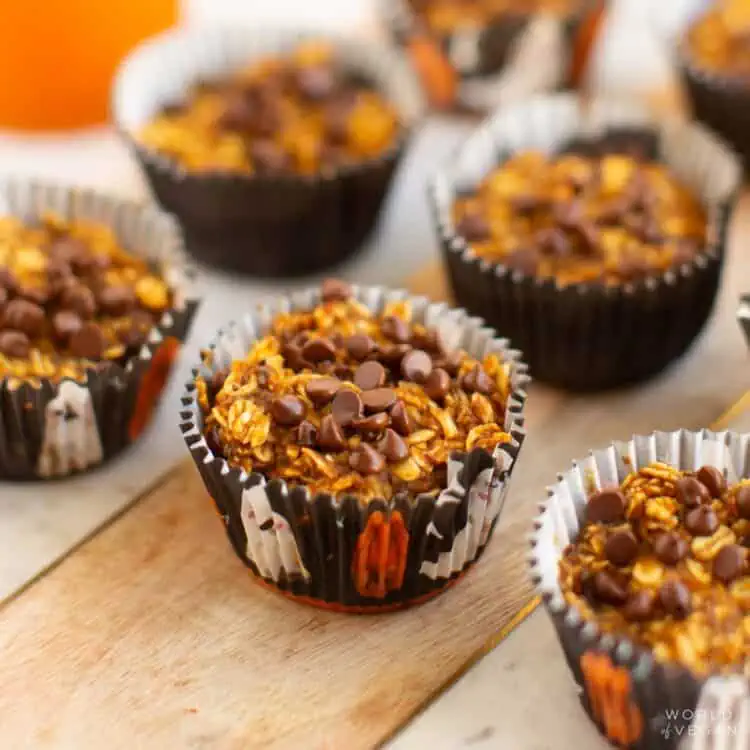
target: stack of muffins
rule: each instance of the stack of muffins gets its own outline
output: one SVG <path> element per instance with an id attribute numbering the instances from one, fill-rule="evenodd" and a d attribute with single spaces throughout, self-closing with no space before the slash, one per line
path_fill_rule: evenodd
<path id="1" fill-rule="evenodd" d="M 424 92 L 434 106 L 498 109 L 469 136 L 428 187 L 434 225 L 458 309 L 394 290 L 331 279 L 303 292 L 277 296 L 241 314 L 204 349 L 181 401 L 180 429 L 238 556 L 262 584 L 308 604 L 346 612 L 386 611 L 422 602 L 448 588 L 479 559 L 494 533 L 524 438 L 527 372 L 560 389 L 589 392 L 642 382 L 685 354 L 708 320 L 719 288 L 729 220 L 742 177 L 738 151 L 747 159 L 746 100 L 750 15 L 738 0 L 716 1 L 686 34 L 680 60 L 698 118 L 732 144 L 694 122 L 662 121 L 633 103 L 587 102 L 570 93 L 540 93 L 569 84 L 603 4 L 584 0 L 400 0 L 382 4 L 396 47 L 289 33 L 242 30 L 177 31 L 147 42 L 122 63 L 114 89 L 116 127 L 139 163 L 161 208 L 137 206 L 86 191 L 11 181 L 0 185 L 6 215 L 0 219 L 0 478 L 57 478 L 93 467 L 136 441 L 148 423 L 197 308 L 187 254 L 206 265 L 254 276 L 288 278 L 324 270 L 351 257 L 374 231 L 381 206 L 425 109 Z M 557 480 L 534 528 L 532 569 L 592 718 L 611 741 L 641 750 L 662 747 L 658 718 L 666 709 L 730 700 L 733 673 L 746 673 L 750 613 L 750 472 L 747 435 L 678 432 L 644 437 L 597 452 Z"/>

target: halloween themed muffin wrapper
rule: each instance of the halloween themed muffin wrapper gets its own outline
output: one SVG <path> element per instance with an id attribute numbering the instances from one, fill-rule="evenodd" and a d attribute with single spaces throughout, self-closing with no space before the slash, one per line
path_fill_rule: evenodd
<path id="1" fill-rule="evenodd" d="M 57 478 L 88 469 L 114 456 L 136 441 L 149 422 L 168 378 L 171 366 L 189 329 L 199 301 L 192 290 L 192 271 L 183 256 L 181 235 L 173 220 L 157 209 L 110 197 L 93 191 L 7 178 L 0 183 L 0 214 L 16 216 L 31 224 L 49 211 L 69 220 L 86 220 L 101 223 L 111 228 L 124 248 L 136 255 L 163 267 L 162 275 L 173 291 L 174 301 L 154 327 L 139 352 L 122 363 L 108 363 L 88 369 L 81 380 L 40 378 L 24 381 L 10 377 L 0 378 L 0 479 L 23 480 Z"/>
<path id="2" fill-rule="evenodd" d="M 188 251 L 204 264 L 262 277 L 290 277 L 306 275 L 337 264 L 360 248 L 374 229 L 381 207 L 423 108 L 422 94 L 412 72 L 392 49 L 360 40 L 324 37 L 333 46 L 335 59 L 346 68 L 367 78 L 396 108 L 402 125 L 396 141 L 383 155 L 312 175 L 234 174 L 218 171 L 190 172 L 169 157 L 141 144 L 136 133 L 165 106 L 183 100 L 192 83 L 220 78 L 259 58 L 290 52 L 301 42 L 322 38 L 293 32 L 231 28 L 169 32 L 145 43 L 124 61 L 117 75 L 113 100 L 114 119 L 118 128 L 139 163 L 158 202 L 181 222 Z"/>
<path id="3" fill-rule="evenodd" d="M 547 491 L 547 500 L 541 504 L 531 537 L 530 574 L 552 620 L 573 677 L 580 688 L 583 708 L 601 731 L 614 745 L 635 750 L 710 750 L 748 750 L 750 746 L 750 686 L 744 677 L 715 675 L 699 677 L 680 664 L 657 662 L 649 651 L 626 638 L 602 633 L 594 620 L 584 619 L 577 609 L 566 602 L 559 585 L 558 565 L 566 546 L 574 542 L 583 525 L 588 494 L 606 486 L 619 485 L 629 473 L 658 461 L 689 472 L 708 464 L 727 471 L 730 484 L 750 476 L 750 434 L 679 430 L 640 436 L 591 452 L 587 458 L 575 462 Z"/>
<path id="4" fill-rule="evenodd" d="M 361 612 L 393 609 L 426 600 L 448 586 L 479 558 L 491 536 L 504 504 L 510 477 L 524 439 L 523 414 L 528 377 L 519 353 L 480 320 L 460 310 L 380 287 L 355 287 L 355 297 L 375 313 L 390 301 L 410 299 L 415 320 L 438 329 L 443 339 L 479 358 L 493 351 L 510 365 L 511 392 L 506 409 L 504 430 L 511 435 L 511 442 L 497 446 L 493 454 L 477 447 L 468 453 L 453 453 L 447 464 L 447 486 L 437 495 L 363 500 L 349 493 L 335 498 L 327 494 L 311 494 L 308 488 L 233 467 L 209 448 L 203 433 L 203 415 L 197 401 L 195 379 L 188 384 L 181 414 L 181 429 L 191 454 L 220 515 L 236 553 L 260 580 L 285 594 L 328 609 Z M 193 371 L 208 377 L 246 355 L 253 342 L 268 332 L 272 319 L 280 312 L 312 308 L 321 301 L 318 289 L 266 302 L 220 333 L 212 345 L 210 361 Z"/>
<path id="5" fill-rule="evenodd" d="M 724 255 L 728 220 L 739 189 L 741 170 L 734 153 L 702 127 L 668 120 L 661 122 L 632 104 L 596 100 L 587 108 L 574 95 L 560 94 L 535 99 L 489 118 L 473 133 L 451 162 L 431 181 L 429 195 L 445 267 L 457 302 L 486 320 L 522 350 L 534 378 L 574 391 L 593 391 L 641 381 L 662 370 L 687 350 L 708 320 L 717 293 Z M 584 139 L 604 136 L 651 150 L 699 197 L 708 214 L 706 250 L 697 253 L 691 262 L 632 283 L 611 286 L 593 283 L 559 286 L 555 279 L 531 276 L 477 256 L 456 230 L 452 216 L 453 200 L 476 186 L 491 170 L 509 156 L 527 148 L 553 152 Z"/>
<path id="6" fill-rule="evenodd" d="M 456 108 L 479 112 L 487 112 L 522 100 L 530 95 L 566 88 L 572 81 L 579 33 L 592 16 L 601 13 L 604 4 L 598 0 L 586 0 L 568 14 L 560 17 L 538 13 L 505 14 L 484 27 L 460 29 L 441 37 L 426 29 L 411 7 L 408 0 L 379 0 L 380 11 L 391 37 L 397 45 L 404 49 L 419 72 L 431 103 L 438 108 Z"/>

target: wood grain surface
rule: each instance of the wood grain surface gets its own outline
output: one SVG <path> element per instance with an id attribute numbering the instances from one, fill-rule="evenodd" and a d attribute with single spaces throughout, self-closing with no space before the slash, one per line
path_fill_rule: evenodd
<path id="1" fill-rule="evenodd" d="M 734 318 L 738 295 L 746 286 L 750 264 L 742 237 L 747 236 L 750 214 L 743 208 L 732 226 L 732 246 L 720 301 L 709 328 L 691 352 L 662 376 L 643 386 L 596 396 L 571 396 L 533 384 L 528 411 L 529 436 L 513 479 L 508 505 L 495 537 L 483 560 L 457 586 L 432 602 L 406 612 L 374 616 L 337 615 L 295 604 L 258 586 L 231 551 L 194 467 L 186 463 L 118 520 L 75 551 L 53 571 L 0 608 L 0 685 L 0 727 L 3 748 L 86 748 L 369 748 L 382 743 L 472 660 L 531 597 L 525 574 L 525 535 L 543 489 L 568 462 L 593 447 L 637 432 L 709 425 L 746 391 L 750 382 L 747 351 Z M 447 294 L 437 267 L 415 278 L 412 288 L 437 299 Z"/>

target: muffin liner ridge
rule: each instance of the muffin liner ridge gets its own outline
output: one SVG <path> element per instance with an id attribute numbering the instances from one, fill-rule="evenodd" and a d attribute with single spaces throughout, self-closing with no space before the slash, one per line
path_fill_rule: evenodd
<path id="1" fill-rule="evenodd" d="M 390 184 L 423 109 L 423 96 L 408 66 L 390 49 L 370 42 L 326 35 L 318 36 L 286 30 L 262 30 L 217 27 L 205 30 L 167 32 L 141 45 L 121 65 L 114 85 L 113 112 L 117 128 L 142 168 L 158 201 L 180 220 L 189 252 L 206 264 L 265 277 L 303 276 L 336 264 L 357 250 L 371 233 Z M 190 172 L 173 160 L 141 144 L 135 133 L 165 106 L 184 100 L 190 84 L 219 78 L 260 57 L 288 52 L 301 42 L 322 39 L 332 44 L 335 57 L 345 69 L 364 75 L 397 109 L 402 130 L 391 148 L 379 156 L 312 175 L 234 174 L 220 171 Z"/>
<path id="2" fill-rule="evenodd" d="M 708 464 L 727 471 L 730 484 L 750 476 L 750 434 L 680 430 L 640 436 L 591 452 L 587 458 L 575 462 L 547 491 L 548 496 L 534 522 L 529 561 L 531 578 L 552 620 L 572 675 L 580 688 L 583 707 L 602 733 L 615 745 L 636 750 L 710 750 L 748 750 L 750 746 L 750 686 L 744 677 L 713 675 L 700 677 L 678 663 L 658 663 L 647 648 L 640 647 L 625 637 L 602 633 L 595 622 L 583 618 L 576 608 L 566 603 L 558 582 L 558 563 L 567 545 L 574 541 L 584 523 L 587 494 L 603 487 L 619 485 L 629 473 L 658 460 L 686 471 Z"/>
<path id="3" fill-rule="evenodd" d="M 656 374 L 687 350 L 709 317 L 718 288 L 725 249 L 728 220 L 739 189 L 741 170 L 732 152 L 703 128 L 669 120 L 661 122 L 631 103 L 598 100 L 586 108 L 574 95 L 558 94 L 534 99 L 489 118 L 470 137 L 450 164 L 431 181 L 429 194 L 441 250 L 456 301 L 506 335 L 522 350 L 534 378 L 575 391 L 594 391 L 639 381 Z M 515 152 L 528 148 L 551 152 L 583 138 L 608 135 L 656 147 L 656 155 L 700 197 L 708 215 L 707 246 L 692 262 L 636 282 L 610 287 L 595 283 L 558 286 L 555 280 L 532 277 L 476 256 L 464 239 L 456 233 L 451 212 L 454 198 L 477 185 L 491 169 Z"/>
<path id="4" fill-rule="evenodd" d="M 466 454 L 456 453 L 449 458 L 447 487 L 437 496 L 408 497 L 405 493 L 388 500 L 375 498 L 364 503 L 351 493 L 335 498 L 327 494 L 311 495 L 307 488 L 229 466 L 226 460 L 213 454 L 203 435 L 203 418 L 196 396 L 195 379 L 186 385 L 180 426 L 191 454 L 222 519 L 235 552 L 260 580 L 283 593 L 325 608 L 356 612 L 391 610 L 427 599 L 443 590 L 478 559 L 489 540 L 504 504 L 510 477 L 525 435 L 523 414 L 528 376 L 519 354 L 478 319 L 469 317 L 465 311 L 379 287 L 355 287 L 355 297 L 375 312 L 391 301 L 410 299 L 415 319 L 439 328 L 446 340 L 478 357 L 494 351 L 510 364 L 512 390 L 507 403 L 504 429 L 513 437 L 510 443 L 498 446 L 493 455 L 478 447 Z M 210 375 L 246 354 L 253 342 L 267 331 L 275 314 L 296 309 L 310 309 L 320 302 L 319 290 L 314 289 L 269 301 L 220 333 L 212 345 L 210 363 L 194 370 L 194 375 Z"/>
<path id="5" fill-rule="evenodd" d="M 179 230 L 168 216 L 153 208 L 114 198 L 89 190 L 4 177 L 0 184 L 0 214 L 16 216 L 31 224 L 49 211 L 69 220 L 88 220 L 108 225 L 125 248 L 134 254 L 164 265 L 163 276 L 173 290 L 174 302 L 154 327 L 140 351 L 122 364 L 114 362 L 87 370 L 84 380 L 36 378 L 31 382 L 8 377 L 0 378 L 0 478 L 21 480 L 60 477 L 89 468 L 114 456 L 135 441 L 147 425 L 157 404 L 180 346 L 186 337 L 199 302 L 192 289 L 192 271 L 184 260 Z"/>

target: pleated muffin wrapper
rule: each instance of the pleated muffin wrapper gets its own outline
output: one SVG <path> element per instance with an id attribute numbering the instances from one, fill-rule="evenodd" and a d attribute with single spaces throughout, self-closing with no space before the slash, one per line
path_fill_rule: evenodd
<path id="1" fill-rule="evenodd" d="M 712 674 L 702 678 L 678 663 L 657 662 L 650 651 L 623 637 L 602 633 L 595 621 L 584 619 L 577 609 L 566 602 L 558 581 L 558 564 L 567 546 L 575 541 L 585 522 L 587 496 L 600 488 L 619 485 L 627 475 L 657 460 L 689 472 L 707 464 L 723 470 L 730 484 L 750 477 L 750 435 L 726 431 L 720 432 L 679 430 L 640 436 L 591 452 L 587 458 L 577 461 L 547 490 L 548 498 L 541 506 L 531 538 L 530 574 L 555 628 L 570 669 L 579 688 L 582 706 L 603 734 L 616 746 L 644 750 L 746 750 L 750 749 L 750 686 L 745 676 Z"/>
<path id="2" fill-rule="evenodd" d="M 490 117 L 470 137 L 451 161 L 431 182 L 429 194 L 442 254 L 456 301 L 510 338 L 523 352 L 534 378 L 574 391 L 595 391 L 641 381 L 659 372 L 686 351 L 706 323 L 716 298 L 724 256 L 728 221 L 739 190 L 741 171 L 737 158 L 729 148 L 702 127 L 677 121 L 658 121 L 632 103 L 598 100 L 586 106 L 572 94 L 558 94 L 536 98 Z M 560 286 L 555 279 L 537 277 L 478 257 L 457 232 L 451 211 L 456 198 L 473 190 L 492 169 L 515 153 L 528 149 L 555 152 L 571 146 L 585 151 L 587 139 L 604 137 L 620 147 L 635 148 L 661 161 L 697 195 L 707 212 L 707 239 L 704 251 L 697 253 L 691 262 L 637 281 L 609 287 L 596 282 Z"/>
<path id="3" fill-rule="evenodd" d="M 417 68 L 423 71 L 423 81 L 433 105 L 442 108 L 456 108 L 481 113 L 512 104 L 531 95 L 565 88 L 571 83 L 576 46 L 585 41 L 578 38 L 588 22 L 596 21 L 604 6 L 603 0 L 584 0 L 566 15 L 522 12 L 502 15 L 486 26 L 466 28 L 442 36 L 430 31 L 414 11 L 409 0 L 378 0 L 380 14 L 394 42 L 406 50 Z M 451 95 L 447 95 L 444 85 L 432 84 L 439 70 L 441 80 L 452 80 Z"/>
<path id="4" fill-rule="evenodd" d="M 155 325 L 138 353 L 122 361 L 92 365 L 81 380 L 39 378 L 20 380 L 14 377 L 0 378 L 0 479 L 27 480 L 57 478 L 85 470 L 111 458 L 136 441 L 148 423 L 167 381 L 172 364 L 189 329 L 199 301 L 191 288 L 193 273 L 185 259 L 179 229 L 170 217 L 155 208 L 117 199 L 89 190 L 5 178 L 0 183 L 0 215 L 17 217 L 31 225 L 48 212 L 70 221 L 85 220 L 104 224 L 113 230 L 119 242 L 126 250 L 156 266 L 173 293 L 173 304 Z"/>
<path id="5" fill-rule="evenodd" d="M 267 277 L 291 277 L 305 275 L 338 264 L 361 247 L 373 230 L 390 185 L 424 107 L 421 90 L 409 67 L 392 49 L 362 40 L 314 36 L 291 31 L 255 30 L 244 28 L 216 28 L 193 31 L 173 31 L 154 38 L 136 49 L 121 65 L 114 88 L 113 105 L 115 123 L 138 161 L 159 203 L 180 220 L 189 253 L 205 264 L 252 275 Z M 137 133 L 165 107 L 184 102 L 191 85 L 220 79 L 259 58 L 290 53 L 301 41 L 323 41 L 332 43 L 335 59 L 346 71 L 370 83 L 395 106 L 402 126 L 394 144 L 380 156 L 340 167 L 326 169 L 315 175 L 276 174 L 234 174 L 219 170 L 194 172 L 139 142 Z"/>
<path id="6" fill-rule="evenodd" d="M 364 500 L 350 494 L 336 497 L 326 494 L 311 494 L 307 487 L 242 471 L 214 453 L 204 438 L 203 416 L 196 399 L 195 380 L 189 383 L 183 401 L 181 428 L 191 454 L 222 519 L 235 552 L 257 577 L 274 589 L 317 606 L 342 611 L 365 612 L 395 609 L 428 599 L 450 585 L 480 557 L 491 536 L 505 502 L 509 481 L 524 438 L 523 415 L 528 377 L 520 355 L 483 322 L 458 309 L 380 287 L 354 287 L 355 298 L 377 313 L 390 301 L 410 299 L 414 320 L 436 328 L 451 348 L 462 348 L 477 358 L 495 352 L 509 365 L 512 390 L 508 400 L 504 428 L 513 440 L 498 446 L 492 454 L 478 447 L 467 453 L 453 453 L 447 464 L 447 485 L 439 494 Z M 263 304 L 218 335 L 211 347 L 211 361 L 193 372 L 208 377 L 246 355 L 255 340 L 267 334 L 274 316 L 285 311 L 311 309 L 320 302 L 319 290 L 310 290 Z"/>

